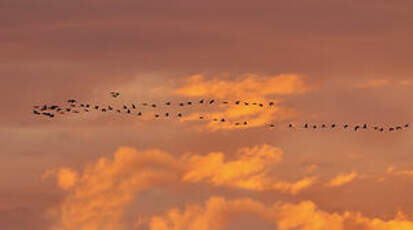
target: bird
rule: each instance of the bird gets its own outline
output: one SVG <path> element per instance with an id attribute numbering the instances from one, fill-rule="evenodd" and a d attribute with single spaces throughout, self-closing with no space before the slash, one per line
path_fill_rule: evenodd
<path id="1" fill-rule="evenodd" d="M 202 99 L 198 102 L 201 104 L 203 104 L 204 103 L 204 99 Z"/>
<path id="2" fill-rule="evenodd" d="M 335 128 L 336 126 L 336 124 L 332 124 L 331 128 Z"/>
<path id="3" fill-rule="evenodd" d="M 356 126 L 355 126 L 354 130 L 356 131 L 361 127 L 358 125 Z"/>
<path id="4" fill-rule="evenodd" d="M 89 112 L 89 110 L 88 109 L 84 109 L 85 112 Z"/>
<path id="5" fill-rule="evenodd" d="M 70 99 L 66 102 L 71 103 L 75 103 L 78 102 L 74 99 Z"/>
<path id="6" fill-rule="evenodd" d="M 159 114 L 155 114 L 155 118 L 159 118 Z"/>
<path id="7" fill-rule="evenodd" d="M 317 125 L 313 125 L 313 129 L 317 129 Z"/>
<path id="8" fill-rule="evenodd" d="M 261 103 L 258 105 L 261 107 L 263 107 L 263 104 Z"/>
<path id="9" fill-rule="evenodd" d="M 41 115 L 39 114 L 41 113 L 35 110 L 33 110 L 33 113 L 37 115 Z"/>
<path id="10" fill-rule="evenodd" d="M 85 105 L 84 104 L 80 104 L 80 107 L 84 107 Z"/>
<path id="11" fill-rule="evenodd" d="M 409 124 L 405 124 L 404 127 L 407 128 L 409 127 Z"/>
<path id="12" fill-rule="evenodd" d="M 308 124 L 306 123 L 305 122 L 304 128 L 308 128 Z"/>
<path id="13" fill-rule="evenodd" d="M 240 103 L 239 99 L 238 101 L 235 102 L 236 105 L 239 105 Z"/>
<path id="14" fill-rule="evenodd" d="M 123 109 L 124 107 L 125 111 L 128 107 L 125 105 L 123 105 Z"/>
<path id="15" fill-rule="evenodd" d="M 138 112 L 137 115 L 140 116 L 142 115 L 142 112 Z"/>
<path id="16" fill-rule="evenodd" d="M 121 113 L 121 110 L 119 109 L 116 111 L 119 113 Z"/>
<path id="17" fill-rule="evenodd" d="M 247 106 L 250 104 L 248 102 L 244 102 L 244 105 Z"/>
<path id="18" fill-rule="evenodd" d="M 70 112 L 71 110 L 71 108 L 66 108 L 66 112 Z"/>
<path id="19" fill-rule="evenodd" d="M 166 105 L 169 106 L 171 105 L 171 102 L 166 102 Z"/>
<path id="20" fill-rule="evenodd" d="M 228 104 L 228 101 L 224 101 L 221 103 L 225 104 Z"/>
<path id="21" fill-rule="evenodd" d="M 226 121 L 223 117 L 221 120 L 221 122 L 225 122 Z"/>
<path id="22" fill-rule="evenodd" d="M 218 121 L 218 119 L 216 118 L 214 118 L 213 121 Z"/>
<path id="23" fill-rule="evenodd" d="M 257 103 L 255 102 L 253 102 L 252 105 L 257 105 Z"/>
<path id="24" fill-rule="evenodd" d="M 205 118 L 202 116 L 200 116 L 199 119 L 201 119 L 201 120 Z"/>
<path id="25" fill-rule="evenodd" d="M 362 128 L 365 129 L 367 129 L 367 124 L 364 124 Z"/>
<path id="26" fill-rule="evenodd" d="M 326 125 L 324 124 L 322 124 L 322 128 L 326 128 Z"/>
<path id="27" fill-rule="evenodd" d="M 136 107 L 133 103 L 132 105 L 132 108 L 135 109 L 136 109 Z"/>
<path id="28" fill-rule="evenodd" d="M 348 123 L 347 125 L 346 123 L 344 126 L 345 129 L 349 127 Z"/>
<path id="29" fill-rule="evenodd" d="M 120 93 L 116 92 L 111 92 L 112 97 L 116 98 L 116 97 L 120 96 Z"/>
<path id="30" fill-rule="evenodd" d="M 178 113 L 178 117 L 182 117 L 182 114 L 180 113 Z"/>
<path id="31" fill-rule="evenodd" d="M 182 102 L 178 105 L 182 107 L 183 105 L 184 107 L 184 102 L 183 104 Z"/>
<path id="32" fill-rule="evenodd" d="M 375 125 L 374 130 L 378 130 L 378 127 L 376 126 Z"/>
<path id="33" fill-rule="evenodd" d="M 148 106 L 148 103 L 142 103 L 143 106 Z"/>
<path id="34" fill-rule="evenodd" d="M 213 99 L 212 100 L 211 99 L 209 103 L 212 104 L 216 101 Z"/>
<path id="35" fill-rule="evenodd" d="M 154 104 L 150 105 L 154 108 L 156 107 L 156 104 Z"/>
<path id="36" fill-rule="evenodd" d="M 103 107 L 101 111 L 103 112 L 105 112 L 108 111 L 104 108 Z"/>
<path id="37" fill-rule="evenodd" d="M 403 128 L 401 126 L 397 126 L 396 129 L 397 130 L 401 130 Z"/>
<path id="38" fill-rule="evenodd" d="M 54 105 L 53 105 L 49 107 L 49 109 L 54 110 L 58 108 L 60 106 Z"/>
<path id="39" fill-rule="evenodd" d="M 108 109 L 109 110 L 113 110 L 113 106 L 112 108 L 109 104 Z"/>
<path id="40" fill-rule="evenodd" d="M 274 124 L 270 124 L 270 128 L 271 126 L 272 128 L 276 126 Z"/>
<path id="41" fill-rule="evenodd" d="M 394 131 L 394 128 L 392 127 L 390 128 L 389 129 L 390 132 Z"/>
<path id="42" fill-rule="evenodd" d="M 236 122 L 235 125 L 236 126 L 240 125 L 240 123 L 238 122 Z"/>
<path id="43" fill-rule="evenodd" d="M 86 104 L 86 107 L 89 108 L 91 106 L 88 104 Z"/>
<path id="44" fill-rule="evenodd" d="M 132 112 L 128 109 L 127 112 L 129 114 Z"/>
<path id="45" fill-rule="evenodd" d="M 165 116 L 168 117 L 169 115 L 168 111 L 167 113 L 166 111 Z"/>
<path id="46" fill-rule="evenodd" d="M 43 111 L 47 110 L 48 106 L 47 108 L 47 105 L 43 105 L 41 108 L 41 111 Z"/>
<path id="47" fill-rule="evenodd" d="M 97 105 L 96 104 L 94 108 L 97 110 L 99 109 L 99 106 Z"/>
<path id="48" fill-rule="evenodd" d="M 274 102 L 269 102 L 269 106 L 273 106 L 274 104 Z"/>
<path id="49" fill-rule="evenodd" d="M 187 102 L 188 105 L 192 105 L 192 102 L 190 101 Z"/>
<path id="50" fill-rule="evenodd" d="M 384 131 L 384 128 L 380 128 L 379 131 L 382 132 Z"/>
<path id="51" fill-rule="evenodd" d="M 293 128 L 293 125 L 291 124 L 288 125 L 289 128 Z"/>
<path id="52" fill-rule="evenodd" d="M 246 121 L 244 121 L 244 125 L 248 125 L 248 122 Z"/>

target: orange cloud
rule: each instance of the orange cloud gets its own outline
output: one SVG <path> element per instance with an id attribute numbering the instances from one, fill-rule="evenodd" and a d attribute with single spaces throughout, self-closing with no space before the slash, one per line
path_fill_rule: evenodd
<path id="1" fill-rule="evenodd" d="M 256 216 L 254 226 L 264 223 L 271 229 L 288 230 L 294 230 L 298 229 L 305 230 L 345 230 L 349 229 L 354 230 L 408 230 L 413 229 L 413 222 L 406 220 L 403 216 L 399 214 L 393 219 L 388 221 L 376 218 L 368 218 L 356 212 L 344 212 L 343 214 L 331 213 L 318 209 L 314 203 L 310 201 L 304 201 L 297 204 L 280 202 L 270 205 L 266 205 L 256 200 L 247 198 L 228 200 L 221 197 L 211 197 L 205 204 L 205 206 L 195 205 L 188 205 L 184 210 L 174 209 L 168 210 L 164 216 L 152 216 L 149 226 L 151 230 L 200 230 L 229 229 L 230 224 L 236 222 L 242 222 L 243 216 Z"/>
<path id="2" fill-rule="evenodd" d="M 103 230 L 122 229 L 122 219 L 124 210 L 136 197 L 138 192 L 144 189 L 149 189 L 167 182 L 172 182 L 178 185 L 182 183 L 205 183 L 217 186 L 233 187 L 242 189 L 258 191 L 269 190 L 276 190 L 294 195 L 312 184 L 312 180 L 304 179 L 296 183 L 280 182 L 270 174 L 270 169 L 282 160 L 282 149 L 267 145 L 263 145 L 250 148 L 242 148 L 236 152 L 233 160 L 226 161 L 223 153 L 212 152 L 205 156 L 193 154 L 177 157 L 156 149 L 143 151 L 138 151 L 131 148 L 120 148 L 114 155 L 113 159 L 101 158 L 85 167 L 82 174 L 66 168 L 55 170 L 60 188 L 68 191 L 67 196 L 57 211 L 52 209 L 51 213 L 56 213 L 57 223 L 52 230 L 63 230 L 67 229 L 76 230 Z M 48 170 L 44 176 L 51 176 L 53 170 Z"/>
<path id="3" fill-rule="evenodd" d="M 349 183 L 358 177 L 357 173 L 355 172 L 350 172 L 352 173 L 340 174 L 338 175 L 334 178 L 330 180 L 327 184 L 327 186 L 332 187 L 338 187 L 346 184 Z"/>
<path id="4" fill-rule="evenodd" d="M 389 167 L 387 170 L 387 172 L 388 174 L 397 175 L 412 176 L 413 178 L 413 170 L 397 170 L 393 167 Z"/>
<path id="5" fill-rule="evenodd" d="M 384 79 L 372 79 L 357 85 L 358 88 L 379 88 L 387 86 L 388 86 L 392 83 L 388 80 Z"/>
<path id="6" fill-rule="evenodd" d="M 210 118 L 226 118 L 229 122 L 224 123 L 210 122 L 207 126 L 208 130 L 233 129 L 262 126 L 271 122 L 280 121 L 297 116 L 298 112 L 293 109 L 284 107 L 280 105 L 280 99 L 268 98 L 270 96 L 292 95 L 305 93 L 313 89 L 303 82 L 303 76 L 299 75 L 290 74 L 274 76 L 262 76 L 255 74 L 246 74 L 235 80 L 226 78 L 220 79 L 216 78 L 209 80 L 205 79 L 203 75 L 196 75 L 189 77 L 185 83 L 174 91 L 175 94 L 182 96 L 199 97 L 214 98 L 220 100 L 241 101 L 241 105 L 232 105 L 221 106 L 215 111 L 209 111 L 203 114 Z M 194 114 L 181 121 L 195 120 L 199 119 L 199 114 Z M 234 126 L 234 123 L 248 121 L 248 126 Z M 265 107 L 261 107 L 252 105 L 254 102 L 258 104 L 262 103 Z M 248 102 L 250 106 L 244 106 L 242 102 Z M 268 106 L 271 101 L 275 104 L 272 107 Z"/>
<path id="7" fill-rule="evenodd" d="M 255 74 L 247 74 L 233 80 L 215 78 L 210 80 L 206 80 L 203 75 L 199 74 L 189 77 L 184 85 L 176 90 L 175 93 L 179 95 L 197 97 L 212 96 L 221 99 L 226 98 L 237 99 L 248 98 L 261 97 L 275 95 L 286 95 L 299 94 L 307 92 L 312 89 L 303 82 L 303 75 L 287 74 L 272 76 L 262 76 Z"/>

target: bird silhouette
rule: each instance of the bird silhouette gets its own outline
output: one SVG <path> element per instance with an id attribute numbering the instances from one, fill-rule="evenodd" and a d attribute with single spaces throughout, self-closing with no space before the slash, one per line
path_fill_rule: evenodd
<path id="1" fill-rule="evenodd" d="M 182 117 L 182 113 L 178 113 L 178 117 Z"/>
<path id="2" fill-rule="evenodd" d="M 188 105 L 192 105 L 192 102 L 190 101 L 187 102 Z"/>
<path id="3" fill-rule="evenodd" d="M 356 127 L 355 125 L 354 131 L 358 131 L 358 130 L 360 127 L 358 124 Z"/>
<path id="4" fill-rule="evenodd" d="M 150 105 L 154 108 L 156 108 L 158 106 L 155 104 Z"/>
<path id="5" fill-rule="evenodd" d="M 212 100 L 211 99 L 209 103 L 212 104 L 216 101 L 213 99 Z"/>
<path id="6" fill-rule="evenodd" d="M 103 107 L 101 111 L 103 112 L 105 112 L 108 111 L 104 108 Z"/>
<path id="7" fill-rule="evenodd" d="M 350 125 L 346 124 L 344 125 L 344 129 L 348 128 L 349 126 Z"/>
<path id="8" fill-rule="evenodd" d="M 33 110 L 33 113 L 37 115 L 40 115 L 41 113 L 35 110 Z"/>
<path id="9" fill-rule="evenodd" d="M 317 129 L 317 125 L 313 125 L 313 129 Z"/>
<path id="10" fill-rule="evenodd" d="M 223 117 L 221 120 L 221 122 L 225 122 L 226 121 Z"/>
<path id="11" fill-rule="evenodd" d="M 159 114 L 155 114 L 155 118 L 159 118 L 160 115 Z"/>
<path id="12" fill-rule="evenodd" d="M 137 114 L 138 116 L 142 116 L 142 112 L 138 112 Z"/>
<path id="13" fill-rule="evenodd" d="M 409 124 L 405 124 L 404 127 L 407 128 L 409 127 Z"/>
<path id="14" fill-rule="evenodd" d="M 71 103 L 75 103 L 78 102 L 74 99 L 70 99 L 66 102 Z"/>
<path id="15" fill-rule="evenodd" d="M 248 102 L 244 102 L 244 105 L 247 106 L 250 104 Z"/>
<path id="16" fill-rule="evenodd" d="M 235 104 L 238 105 L 240 104 L 240 101 L 236 101 Z"/>
<path id="17" fill-rule="evenodd" d="M 324 124 L 322 124 L 322 128 L 326 128 L 326 125 Z"/>
<path id="18" fill-rule="evenodd" d="M 201 104 L 203 104 L 204 103 L 204 99 L 202 99 L 198 102 Z"/>
<path id="19" fill-rule="evenodd" d="M 392 127 L 390 128 L 389 129 L 390 132 L 394 131 L 394 128 Z"/>
<path id="20" fill-rule="evenodd" d="M 276 126 L 274 124 L 270 124 L 270 128 L 271 126 L 272 128 Z"/>
<path id="21" fill-rule="evenodd" d="M 291 124 L 288 125 L 289 128 L 293 128 L 293 125 Z"/>
<path id="22" fill-rule="evenodd" d="M 178 105 L 182 107 L 183 105 L 184 107 L 184 102 L 183 104 L 182 102 Z"/>
<path id="23" fill-rule="evenodd" d="M 112 108 L 109 104 L 108 109 L 109 110 L 113 110 L 113 106 Z"/>
<path id="24" fill-rule="evenodd" d="M 248 125 L 248 122 L 246 121 L 244 121 L 244 125 Z"/>
<path id="25" fill-rule="evenodd" d="M 136 109 L 136 107 L 133 103 L 132 105 L 132 108 L 135 109 Z"/>
<path id="26" fill-rule="evenodd" d="M 403 128 L 400 126 L 396 126 L 396 130 L 401 130 Z"/>
<path id="27" fill-rule="evenodd" d="M 367 124 L 364 124 L 362 128 L 365 129 L 367 129 Z"/>
<path id="28" fill-rule="evenodd" d="M 332 124 L 331 128 L 335 128 L 336 126 L 336 124 Z"/>
<path id="29" fill-rule="evenodd" d="M 48 109 L 47 105 L 43 105 L 41 108 L 41 111 L 44 111 Z"/>
<path id="30" fill-rule="evenodd" d="M 308 124 L 306 123 L 305 122 L 304 128 L 308 128 Z"/>
<path id="31" fill-rule="evenodd" d="M 274 102 L 269 102 L 269 106 L 273 106 L 274 104 Z"/>
<path id="32" fill-rule="evenodd" d="M 170 102 L 166 102 L 166 105 L 169 106 L 172 104 Z"/>
<path id="33" fill-rule="evenodd" d="M 166 111 L 165 116 L 168 117 L 169 115 L 168 111 L 167 113 Z"/>

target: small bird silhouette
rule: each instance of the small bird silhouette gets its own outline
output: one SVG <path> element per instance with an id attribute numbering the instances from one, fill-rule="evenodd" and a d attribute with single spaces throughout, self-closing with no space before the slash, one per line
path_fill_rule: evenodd
<path id="1" fill-rule="evenodd" d="M 308 128 L 308 124 L 306 123 L 305 122 L 304 128 Z"/>
<path id="2" fill-rule="evenodd" d="M 41 115 L 39 114 L 41 113 L 35 110 L 33 110 L 33 113 L 37 115 Z"/>
<path id="3" fill-rule="evenodd" d="M 358 125 L 356 126 L 355 126 L 354 130 L 357 131 L 359 131 L 357 130 L 361 127 Z"/>

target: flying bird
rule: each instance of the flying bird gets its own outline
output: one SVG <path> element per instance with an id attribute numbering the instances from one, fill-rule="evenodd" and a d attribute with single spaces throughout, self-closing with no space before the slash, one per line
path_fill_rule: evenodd
<path id="1" fill-rule="evenodd" d="M 33 110 L 33 113 L 37 115 L 40 115 L 41 113 L 35 110 Z"/>
<path id="2" fill-rule="evenodd" d="M 305 122 L 304 128 L 308 128 L 308 124 L 306 123 Z"/>
<path id="3" fill-rule="evenodd" d="M 212 104 L 216 101 L 213 99 L 212 100 L 211 99 L 209 103 Z"/>
<path id="4" fill-rule="evenodd" d="M 357 131 L 360 127 L 358 124 L 356 127 L 355 125 L 354 131 Z"/>
<path id="5" fill-rule="evenodd" d="M 202 99 L 198 102 L 201 104 L 203 104 L 204 103 L 204 99 Z"/>
<path id="6" fill-rule="evenodd" d="M 235 102 L 236 105 L 239 105 L 240 103 L 239 99 L 238 101 Z"/>

